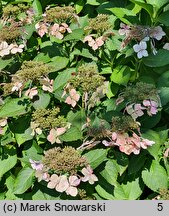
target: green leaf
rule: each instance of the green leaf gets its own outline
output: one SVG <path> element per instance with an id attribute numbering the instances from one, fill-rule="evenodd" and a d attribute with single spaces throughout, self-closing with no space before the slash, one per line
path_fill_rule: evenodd
<path id="1" fill-rule="evenodd" d="M 139 178 L 138 178 L 133 181 L 128 181 L 127 184 L 123 184 L 119 185 L 116 187 L 115 186 L 114 193 L 115 199 L 120 200 L 135 200 L 142 194 L 142 190 L 139 183 Z"/>
<path id="2" fill-rule="evenodd" d="M 117 163 L 114 163 L 116 162 L 112 160 L 112 161 L 110 160 L 108 161 L 107 161 L 103 171 L 102 170 L 101 174 L 106 180 L 109 184 L 113 185 L 117 185 L 117 181 L 118 173 Z"/>
<path id="3" fill-rule="evenodd" d="M 0 70 L 4 69 L 5 67 L 9 65 L 12 61 L 12 59 L 4 60 L 1 58 L 0 59 Z"/>
<path id="4" fill-rule="evenodd" d="M 45 108 L 49 105 L 51 97 L 50 99 L 50 95 L 42 92 L 43 93 L 41 93 L 37 96 L 40 98 L 33 103 L 33 107 L 36 109 L 40 109 Z"/>
<path id="5" fill-rule="evenodd" d="M 41 4 L 39 0 L 34 0 L 32 5 L 35 13 L 37 15 L 41 15 L 42 13 L 42 8 Z"/>
<path id="6" fill-rule="evenodd" d="M 19 146 L 25 142 L 34 138 L 32 137 L 34 136 L 30 135 L 32 131 L 30 127 L 30 118 L 26 116 L 22 117 L 21 117 L 11 122 L 10 127 L 11 131 L 15 134 L 15 138 Z"/>
<path id="7" fill-rule="evenodd" d="M 24 168 L 22 168 L 18 174 L 15 181 L 14 188 L 14 194 L 22 194 L 28 190 L 28 188 L 30 188 L 32 186 L 34 177 L 34 170 L 28 167 Z"/>
<path id="8" fill-rule="evenodd" d="M 71 126 L 77 127 L 80 131 L 82 127 L 86 122 L 86 117 L 85 112 L 82 108 L 80 111 L 76 112 L 70 111 L 67 116 L 68 123 L 69 122 L 73 125 Z"/>
<path id="9" fill-rule="evenodd" d="M 71 73 L 76 69 L 74 68 L 71 68 L 67 69 L 61 72 L 59 72 L 55 80 L 54 79 L 54 83 L 53 87 L 54 91 L 55 91 L 66 84 L 69 79 L 71 78 Z"/>
<path id="10" fill-rule="evenodd" d="M 85 1 L 83 0 L 78 0 L 75 5 L 76 13 L 79 14 L 82 10 L 85 4 Z"/>
<path id="11" fill-rule="evenodd" d="M 163 24 L 167 26 L 169 26 L 169 10 L 168 10 L 164 12 L 158 17 L 158 21 Z"/>
<path id="12" fill-rule="evenodd" d="M 151 165 L 150 170 L 146 170 L 142 171 L 142 178 L 145 184 L 152 190 L 156 192 L 158 192 L 158 190 L 162 188 L 163 189 L 167 189 L 168 187 L 168 177 L 166 172 L 164 168 L 155 160 L 153 160 Z"/>
<path id="13" fill-rule="evenodd" d="M 1 166 L 0 173 L 0 178 L 2 178 L 2 176 L 16 165 L 17 161 L 17 155 L 13 155 L 15 156 L 10 156 L 6 159 L 2 160 L 0 160 L 0 168 Z"/>
<path id="14" fill-rule="evenodd" d="M 158 9 L 159 9 L 168 3 L 169 3 L 168 0 L 159 0 L 161 1 L 153 0 L 147 0 L 147 3 L 152 5 L 152 6 L 157 8 Z"/>
<path id="15" fill-rule="evenodd" d="M 160 93 L 159 92 L 160 97 L 162 106 L 166 105 L 169 101 L 169 87 L 161 87 L 160 89 L 159 87 Z"/>
<path id="16" fill-rule="evenodd" d="M 121 18 L 127 15 L 128 16 L 135 16 L 136 14 L 131 10 L 125 9 L 127 8 L 114 7 L 110 9 L 109 9 L 116 17 Z"/>
<path id="17" fill-rule="evenodd" d="M 132 156 L 129 162 L 128 170 L 128 174 L 130 175 L 134 173 L 136 173 L 141 169 L 142 169 L 144 165 L 147 158 L 146 157 L 146 151 L 142 151 L 139 155 L 132 155 Z"/>
<path id="18" fill-rule="evenodd" d="M 87 0 L 86 4 L 87 4 L 95 6 L 100 5 L 99 0 Z"/>
<path id="19" fill-rule="evenodd" d="M 27 111 L 27 106 L 29 102 L 29 100 L 25 98 L 15 98 L 13 99 L 9 98 L 9 99 L 5 101 L 5 103 L 1 106 L 0 107 L 0 118 L 11 117 L 19 116 L 20 115 L 25 114 L 28 110 Z"/>
<path id="20" fill-rule="evenodd" d="M 143 63 L 147 66 L 152 67 L 161 67 L 169 64 L 169 50 L 161 49 L 161 51 L 160 49 L 156 55 L 151 54 L 147 57 L 143 59 Z"/>
<path id="21" fill-rule="evenodd" d="M 80 49 L 76 48 L 70 55 L 71 61 L 74 59 L 74 56 L 80 56 L 91 59 L 94 61 L 97 61 L 98 59 L 98 58 L 91 54 L 89 50 L 85 48 Z"/>
<path id="22" fill-rule="evenodd" d="M 84 30 L 79 28 L 80 29 L 74 29 L 71 34 L 70 32 L 69 34 L 65 36 L 63 40 L 65 41 L 74 40 L 81 40 L 83 38 Z"/>
<path id="23" fill-rule="evenodd" d="M 145 3 L 143 0 L 129 0 L 135 4 L 139 5 L 140 6 L 148 12 L 150 16 L 153 16 L 154 10 L 152 5 L 150 4 Z"/>
<path id="24" fill-rule="evenodd" d="M 87 153 L 84 154 L 84 155 L 88 160 L 92 168 L 94 169 L 99 166 L 102 162 L 106 160 L 107 150 L 103 149 L 94 149 L 96 150 L 91 150 Z"/>
<path id="25" fill-rule="evenodd" d="M 69 142 L 74 141 L 81 139 L 82 139 L 82 134 L 80 130 L 76 127 L 70 127 L 66 133 L 61 136 L 60 137 L 61 140 L 65 142 Z"/>
<path id="26" fill-rule="evenodd" d="M 100 196 L 107 200 L 115 200 L 114 196 L 111 194 L 110 195 L 110 191 L 105 190 L 101 185 L 97 185 L 95 188 L 95 189 Z"/>
<path id="27" fill-rule="evenodd" d="M 112 81 L 117 84 L 126 86 L 129 80 L 130 80 L 131 72 L 129 67 L 127 66 L 118 66 L 118 67 L 114 69 L 110 77 L 111 81 Z"/>
<path id="28" fill-rule="evenodd" d="M 159 133 L 155 131 L 151 130 L 147 130 L 149 131 L 146 131 L 146 133 L 142 134 L 143 138 L 145 138 L 151 141 L 153 141 L 156 143 L 151 146 L 147 148 L 147 150 L 157 161 L 158 159 L 158 155 L 160 151 L 160 149 L 162 142 L 160 141 L 162 141 Z"/>
<path id="29" fill-rule="evenodd" d="M 54 56 L 56 57 L 51 58 L 51 62 L 47 64 L 52 67 L 52 71 L 55 72 L 65 68 L 69 62 L 69 59 L 65 57 L 58 56 Z"/>
<path id="30" fill-rule="evenodd" d="M 167 71 L 161 75 L 158 80 L 158 84 L 157 82 L 158 87 L 169 87 L 169 71 Z"/>

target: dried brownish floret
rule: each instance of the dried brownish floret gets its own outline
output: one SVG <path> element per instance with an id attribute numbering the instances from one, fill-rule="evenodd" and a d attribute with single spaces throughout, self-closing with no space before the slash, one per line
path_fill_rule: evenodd
<path id="1" fill-rule="evenodd" d="M 77 150 L 70 146 L 67 146 L 62 149 L 58 147 L 59 148 L 53 148 L 45 152 L 45 156 L 43 157 L 42 162 L 43 163 L 45 168 L 48 170 L 54 171 L 55 173 L 60 174 L 68 173 L 72 175 L 76 174 L 78 172 L 79 168 L 80 170 L 88 164 L 86 158 L 82 156 L 81 155 Z"/>

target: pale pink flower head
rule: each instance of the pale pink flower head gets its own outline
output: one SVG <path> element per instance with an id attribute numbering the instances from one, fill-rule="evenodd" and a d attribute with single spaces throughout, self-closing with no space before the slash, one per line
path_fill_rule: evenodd
<path id="1" fill-rule="evenodd" d="M 120 23 L 120 27 L 119 32 L 118 30 L 119 35 L 126 35 L 127 36 L 129 34 L 130 30 L 130 26 L 127 25 L 123 23 Z"/>
<path id="2" fill-rule="evenodd" d="M 0 56 L 3 57 L 6 55 L 9 55 L 10 53 L 10 49 L 8 43 L 6 41 L 2 41 L 0 44 Z"/>
<path id="3" fill-rule="evenodd" d="M 42 135 L 42 131 L 39 127 L 39 124 L 34 122 L 31 122 L 30 126 L 32 130 L 32 131 L 31 135 L 34 136 L 36 134 L 40 135 L 41 133 Z"/>
<path id="4" fill-rule="evenodd" d="M 25 96 L 27 96 L 31 99 L 34 99 L 32 98 L 38 94 L 38 92 L 37 87 L 32 87 L 34 88 L 29 89 L 25 92 Z"/>
<path id="5" fill-rule="evenodd" d="M 151 117 L 151 115 L 155 115 L 158 111 L 158 106 L 157 102 L 156 102 L 152 100 L 144 100 L 143 103 L 144 106 L 148 108 L 147 112 L 149 116 L 150 115 Z"/>
<path id="6" fill-rule="evenodd" d="M 42 87 L 43 90 L 46 91 L 50 92 L 51 94 L 53 91 L 53 81 L 54 83 L 53 78 L 51 81 L 48 77 L 43 79 L 44 83 Z"/>
<path id="7" fill-rule="evenodd" d="M 134 120 L 137 118 L 142 116 L 143 114 L 144 116 L 144 112 L 142 110 L 146 109 L 140 105 L 142 104 L 131 104 L 127 106 L 126 105 L 126 110 L 129 115 L 131 115 Z"/>
<path id="8" fill-rule="evenodd" d="M 140 144 L 143 149 L 147 149 L 148 146 L 151 146 L 156 143 L 153 141 L 151 141 L 147 139 L 142 138 L 142 142 L 141 140 Z"/>
<path id="9" fill-rule="evenodd" d="M 94 39 L 93 38 L 91 35 L 89 35 L 85 37 L 83 41 L 84 43 L 87 42 L 89 43 L 87 44 L 91 47 L 92 47 L 93 50 L 96 50 L 104 44 L 104 37 L 102 36 L 98 37 L 100 38 Z"/>
<path id="10" fill-rule="evenodd" d="M 94 184 L 95 181 L 98 181 L 98 179 L 94 173 L 93 175 L 93 171 L 91 167 L 90 166 L 86 166 L 88 167 L 82 169 L 82 171 L 81 171 L 84 176 L 83 178 L 82 176 L 82 180 L 83 182 L 87 182 L 87 180 L 90 184 Z"/>
<path id="11" fill-rule="evenodd" d="M 61 33 L 65 33 L 67 30 L 68 33 L 72 33 L 72 31 L 66 23 L 62 23 L 59 29 L 59 30 Z"/>
<path id="12" fill-rule="evenodd" d="M 3 127 L 7 125 L 7 118 L 3 118 L 5 119 L 0 119 L 0 126 Z"/>
<path id="13" fill-rule="evenodd" d="M 80 179 L 76 176 L 70 176 L 69 179 L 69 186 L 66 190 L 66 194 L 69 195 L 73 196 L 74 198 L 78 193 L 78 191 L 76 187 L 80 184 Z"/>
<path id="14" fill-rule="evenodd" d="M 135 44 L 133 47 L 134 51 L 137 53 L 137 57 L 140 59 L 143 57 L 147 57 L 148 55 L 148 53 L 146 49 L 147 49 L 147 45 L 145 41 L 140 41 L 140 43 L 139 44 Z"/>
<path id="15" fill-rule="evenodd" d="M 31 167 L 36 170 L 42 170 L 43 168 L 43 163 L 42 165 L 41 161 L 37 161 L 30 159 L 29 160 L 30 164 L 31 162 Z"/>
<path id="16" fill-rule="evenodd" d="M 69 96 L 66 98 L 65 103 L 66 103 L 72 106 L 73 107 L 75 107 L 80 98 L 80 96 L 76 91 L 75 89 L 71 89 L 69 92 Z"/>
<path id="17" fill-rule="evenodd" d="M 38 182 L 42 181 L 43 180 L 47 182 L 48 182 L 50 177 L 48 173 L 43 171 L 44 170 L 36 170 L 35 175 L 35 176 L 38 180 Z"/>
<path id="18" fill-rule="evenodd" d="M 10 47 L 11 51 L 10 49 L 11 54 L 22 53 L 23 52 L 24 44 L 20 44 L 19 46 L 16 44 L 11 44 Z"/>
<path id="19" fill-rule="evenodd" d="M 161 40 L 164 35 L 165 37 L 166 33 L 162 30 L 161 26 L 156 26 L 155 28 L 150 31 L 150 36 L 151 38 L 155 38 L 157 40 Z"/>
<path id="20" fill-rule="evenodd" d="M 35 27 L 37 31 L 40 36 L 41 37 L 43 37 L 47 32 L 48 34 L 48 29 L 46 24 L 44 23 L 37 23 L 35 26 Z"/>
<path id="21" fill-rule="evenodd" d="M 51 189 L 57 188 L 55 187 L 59 184 L 60 178 L 57 174 L 52 174 L 50 178 L 49 177 L 49 181 L 47 187 Z"/>
<path id="22" fill-rule="evenodd" d="M 69 187 L 69 183 L 67 179 L 67 176 L 63 175 L 59 177 L 59 181 L 55 188 L 57 190 L 55 191 L 61 192 L 65 192 Z"/>
<path id="23" fill-rule="evenodd" d="M 50 130 L 48 137 L 47 135 L 47 139 L 51 144 L 58 143 L 58 144 L 62 143 L 60 139 L 59 140 L 59 136 L 65 133 L 66 132 L 66 128 L 64 127 L 60 127 L 62 128 L 58 128 L 54 129 L 54 128 Z"/>
<path id="24" fill-rule="evenodd" d="M 64 36 L 63 35 L 59 30 L 60 30 L 59 24 L 56 23 L 52 26 L 51 26 L 49 31 L 50 35 L 54 36 L 59 39 L 63 39 Z"/>
<path id="25" fill-rule="evenodd" d="M 15 82 L 14 85 L 11 90 L 12 92 L 16 91 L 20 91 L 22 86 L 24 85 L 20 82 Z"/>

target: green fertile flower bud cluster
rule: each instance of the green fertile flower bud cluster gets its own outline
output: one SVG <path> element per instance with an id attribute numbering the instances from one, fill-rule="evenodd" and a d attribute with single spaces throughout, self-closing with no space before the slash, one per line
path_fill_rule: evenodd
<path id="1" fill-rule="evenodd" d="M 37 110 L 33 112 L 32 117 L 33 122 L 37 123 L 41 129 L 49 129 L 57 127 L 65 127 L 67 123 L 67 120 L 62 116 L 58 116 L 60 110 L 57 106 L 57 108 L 49 109 L 37 109 Z"/>
<path id="2" fill-rule="evenodd" d="M 60 23 L 69 21 L 73 18 L 73 14 L 75 11 L 76 10 L 72 7 L 70 6 L 60 7 L 59 6 L 52 8 L 48 9 L 45 13 L 46 15 L 44 20 L 45 22 L 49 22 L 51 23 L 56 22 Z"/>
<path id="3" fill-rule="evenodd" d="M 49 149 L 51 150 L 46 151 L 44 157 L 42 158 L 42 162 L 46 170 L 49 171 L 53 172 L 57 174 L 63 174 L 68 173 L 72 175 L 76 174 L 76 173 L 84 167 L 88 165 L 86 158 L 82 156 L 81 155 L 76 149 L 70 146 L 68 146 L 61 149 L 60 147 Z"/>
<path id="4" fill-rule="evenodd" d="M 108 31 L 111 27 L 111 25 L 109 21 L 109 16 L 104 14 L 100 14 L 95 18 L 91 18 L 89 21 L 89 26 L 85 28 L 85 30 L 89 30 L 90 32 L 95 31 L 98 33 L 102 33 L 101 34 L 105 32 L 106 31 Z"/>
<path id="5" fill-rule="evenodd" d="M 78 189 L 78 194 L 80 198 L 80 200 L 94 200 L 94 197 L 88 196 L 86 191 L 83 189 Z"/>
<path id="6" fill-rule="evenodd" d="M 158 100 L 158 92 L 154 85 L 152 84 L 145 83 L 141 82 L 139 82 L 135 85 L 129 86 L 126 88 L 124 93 L 122 93 L 122 97 L 129 102 L 132 103 L 142 102 L 144 100 L 148 99 L 152 99 L 156 101 Z"/>
<path id="7" fill-rule="evenodd" d="M 19 36 L 20 38 L 21 33 L 20 29 L 17 23 L 14 23 L 9 26 L 3 26 L 0 30 L 0 42 L 5 41 L 11 43 L 9 42 L 14 42 Z"/>
<path id="8" fill-rule="evenodd" d="M 88 63 L 90 64 L 84 64 L 78 68 L 78 72 L 76 76 L 72 79 L 71 79 L 70 83 L 72 84 L 74 88 L 78 88 L 77 87 L 81 88 L 83 92 L 92 92 L 96 91 L 97 87 L 102 86 L 104 82 L 105 78 L 103 76 L 99 75 L 98 70 L 96 65 L 94 64 Z"/>
<path id="9" fill-rule="evenodd" d="M 3 87 L 3 96 L 6 96 L 11 94 L 11 92 L 13 85 L 12 83 L 6 83 Z"/>
<path id="10" fill-rule="evenodd" d="M 134 129 L 139 129 L 139 124 L 135 121 L 134 120 L 131 116 L 126 116 L 118 117 L 120 116 L 116 116 L 112 118 L 112 131 L 114 132 L 119 131 L 123 132 L 127 132 Z"/>
<path id="11" fill-rule="evenodd" d="M 22 12 L 28 9 L 30 7 L 24 4 L 13 5 L 9 4 L 8 4 L 7 6 L 3 8 L 3 16 L 5 17 L 12 16 L 16 16 Z"/>
<path id="12" fill-rule="evenodd" d="M 18 80 L 22 82 L 26 82 L 26 81 L 30 80 L 32 81 L 37 80 L 46 75 L 50 72 L 51 68 L 52 67 L 50 67 L 46 64 L 42 62 L 34 61 L 25 61 L 21 67 L 21 69 L 15 74 L 14 79 L 16 78 Z"/>

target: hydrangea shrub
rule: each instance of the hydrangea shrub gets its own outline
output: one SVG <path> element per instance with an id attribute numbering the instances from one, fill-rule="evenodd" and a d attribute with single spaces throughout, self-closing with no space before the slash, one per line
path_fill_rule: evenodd
<path id="1" fill-rule="evenodd" d="M 18 1 L 1 0 L 0 5 L 0 133 L 0 198 L 8 200 L 33 200 L 70 199 L 86 200 L 90 199 L 121 200 L 138 200 L 169 199 L 169 139 L 168 135 L 169 123 L 169 23 L 169 0 L 154 1 L 150 0 L 118 0 L 112 1 L 100 0 L 44 1 L 40 0 Z"/>

